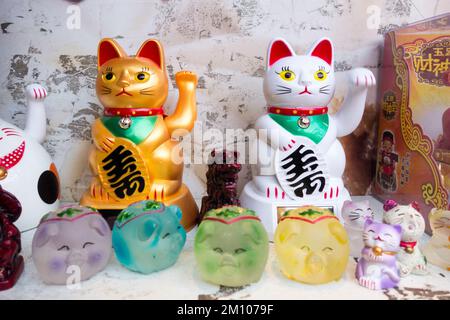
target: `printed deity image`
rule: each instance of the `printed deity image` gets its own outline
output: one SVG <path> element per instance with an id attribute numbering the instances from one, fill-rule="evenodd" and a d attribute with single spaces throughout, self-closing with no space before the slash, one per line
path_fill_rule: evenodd
<path id="1" fill-rule="evenodd" d="M 92 134 L 95 147 L 90 156 L 90 166 L 94 174 L 93 181 L 81 200 L 82 204 L 101 210 L 122 210 L 132 203 L 148 199 L 163 202 L 167 205 L 177 205 L 183 213 L 182 224 L 188 229 L 192 228 L 198 216 L 198 208 L 189 190 L 182 182 L 184 163 L 172 158 L 173 150 L 180 147 L 179 142 L 171 139 L 172 134 L 176 129 L 178 134 L 188 134 L 193 127 L 197 115 L 195 92 L 197 77 L 193 72 L 181 71 L 174 76 L 179 92 L 179 99 L 175 112 L 167 117 L 162 109 L 168 95 L 168 81 L 162 45 L 156 40 L 148 40 L 142 44 L 135 57 L 128 56 L 120 46 L 113 39 L 103 39 L 98 46 L 98 73 L 96 85 L 97 95 L 104 108 L 104 115 L 95 121 L 92 127 Z M 181 150 L 177 150 L 176 154 L 181 154 Z"/>
<path id="2" fill-rule="evenodd" d="M 225 206 L 225 207 L 208 211 L 199 227 L 198 231 L 195 238 L 195 254 L 200 274 L 205 281 L 215 284 L 232 287 L 242 286 L 259 281 L 263 273 L 268 257 L 269 245 L 267 232 L 254 211 L 234 206 Z"/>
<path id="3" fill-rule="evenodd" d="M 34 235 L 32 243 L 32 258 L 38 272 L 45 283 L 52 284 L 65 285 L 71 276 L 77 277 L 79 281 L 87 280 L 105 268 L 110 258 L 112 252 L 111 237 L 111 231 L 107 223 L 98 212 L 90 208 L 73 205 L 64 207 L 56 211 L 46 214 L 42 219 Z"/>
<path id="4" fill-rule="evenodd" d="M 393 30 L 386 34 L 385 39 L 380 86 L 380 113 L 379 124 L 377 173 L 373 192 L 383 200 L 392 199 L 407 203 L 418 201 L 423 209 L 422 214 L 428 213 L 432 208 L 447 209 L 450 186 L 450 120 L 450 28 L 450 15 L 449 13 Z M 427 224 L 427 232 L 432 231 Z"/>
<path id="5" fill-rule="evenodd" d="M 160 202 L 148 200 L 146 201 L 141 201 L 131 205 L 122 211 L 115 222 L 112 234 L 112 240 L 115 253 L 119 262 L 130 270 L 142 273 L 147 274 L 165 269 L 173 265 L 177 260 L 186 240 L 186 233 L 180 222 L 182 212 L 177 206 L 166 206 Z"/>
<path id="6" fill-rule="evenodd" d="M 382 188 L 388 191 L 395 191 L 397 188 L 397 172 L 396 168 L 399 161 L 399 156 L 394 152 L 394 148 L 395 142 L 393 133 L 389 131 L 384 131 L 382 137 L 382 141 L 381 148 L 379 152 L 378 159 L 380 168 L 379 173 L 377 177 L 378 181 Z"/>
<path id="7" fill-rule="evenodd" d="M 300 208 L 286 211 L 283 215 L 275 233 L 275 247 L 278 260 L 283 274 L 288 278 L 297 281 L 310 284 L 321 284 L 340 279 L 345 272 L 350 252 L 349 239 L 346 231 L 335 215 L 329 210 L 322 208 L 311 206 L 305 206 Z"/>

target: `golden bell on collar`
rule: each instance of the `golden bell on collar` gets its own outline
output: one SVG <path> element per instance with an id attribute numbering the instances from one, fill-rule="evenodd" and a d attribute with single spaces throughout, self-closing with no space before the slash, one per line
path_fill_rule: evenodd
<path id="1" fill-rule="evenodd" d="M 409 254 L 412 254 L 414 252 L 414 248 L 412 247 L 406 246 L 408 247 L 405 247 L 404 251 Z"/>

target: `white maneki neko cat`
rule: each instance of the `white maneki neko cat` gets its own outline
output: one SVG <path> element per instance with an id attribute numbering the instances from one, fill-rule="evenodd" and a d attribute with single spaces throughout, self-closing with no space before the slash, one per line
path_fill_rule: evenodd
<path id="1" fill-rule="evenodd" d="M 255 126 L 258 131 L 259 137 L 256 144 L 258 156 L 258 163 L 253 169 L 253 179 L 245 187 L 240 199 L 242 206 L 257 211 L 269 233 L 273 235 L 280 214 L 289 208 L 312 204 L 317 206 L 330 208 L 341 220 L 340 212 L 345 200 L 350 200 L 350 195 L 343 183 L 342 177 L 346 161 L 343 147 L 337 138 L 350 134 L 360 123 L 364 110 L 368 87 L 375 85 L 375 78 L 370 70 L 362 68 L 352 69 L 349 73 L 349 89 L 343 104 L 337 113 L 329 115 L 327 106 L 333 98 L 336 84 L 333 63 L 333 46 L 331 40 L 324 38 L 318 41 L 306 55 L 297 55 L 285 40 L 278 38 L 269 44 L 266 73 L 264 79 L 264 91 L 268 112 L 257 120 Z"/>
<path id="2" fill-rule="evenodd" d="M 59 187 L 58 174 L 50 156 L 41 144 L 44 140 L 46 135 L 46 114 L 43 102 L 47 95 L 47 91 L 41 85 L 33 84 L 26 87 L 26 95 L 28 103 L 28 110 L 26 128 L 22 130 L 0 118 L 0 184 L 3 189 L 11 193 L 17 198 L 22 209 L 21 217 L 14 223 L 22 232 L 37 226 L 41 217 L 50 211 L 54 210 L 58 207 Z"/>

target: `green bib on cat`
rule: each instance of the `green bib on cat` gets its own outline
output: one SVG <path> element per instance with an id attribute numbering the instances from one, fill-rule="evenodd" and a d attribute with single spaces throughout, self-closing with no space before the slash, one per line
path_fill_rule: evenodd
<path id="1" fill-rule="evenodd" d="M 309 127 L 305 128 L 300 127 L 299 123 L 301 116 L 283 115 L 279 114 L 269 113 L 269 115 L 273 120 L 290 133 L 296 136 L 303 136 L 308 138 L 317 144 L 321 142 L 328 130 L 329 122 L 329 117 L 327 113 L 319 115 L 308 116 L 310 123 Z"/>
<path id="2" fill-rule="evenodd" d="M 159 116 L 149 116 L 129 117 L 132 121 L 131 126 L 127 129 L 123 129 L 119 126 L 120 116 L 109 116 L 107 117 L 102 117 L 101 120 L 105 126 L 114 136 L 128 139 L 137 145 L 144 141 L 152 131 Z"/>

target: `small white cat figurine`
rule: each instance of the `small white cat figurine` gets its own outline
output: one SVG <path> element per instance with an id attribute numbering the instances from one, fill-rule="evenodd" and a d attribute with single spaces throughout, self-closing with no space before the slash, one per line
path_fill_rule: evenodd
<path id="1" fill-rule="evenodd" d="M 357 202 L 346 200 L 343 205 L 342 211 L 341 212 L 344 223 L 345 228 L 349 237 L 350 245 L 350 255 L 354 257 L 360 258 L 361 252 L 364 247 L 363 237 L 362 237 L 365 225 L 366 220 L 369 219 L 374 220 L 374 214 L 371 208 L 368 200 Z"/>
<path id="2" fill-rule="evenodd" d="M 387 200 L 384 205 L 384 209 L 383 222 L 392 225 L 400 225 L 402 229 L 402 233 L 400 245 L 401 249 L 398 254 L 397 259 L 399 267 L 400 275 L 402 278 L 411 274 L 423 275 L 428 274 L 427 262 L 419 247 L 418 241 L 424 233 L 425 229 L 425 221 L 419 211 L 418 203 L 414 202 L 408 205 L 399 205 L 393 200 Z"/>
<path id="3" fill-rule="evenodd" d="M 429 214 L 428 218 L 433 232 L 432 236 L 424 247 L 423 251 L 427 259 L 427 261 L 448 271 L 450 271 L 450 210 L 440 210 L 433 208 Z"/>
<path id="4" fill-rule="evenodd" d="M 342 176 L 345 166 L 345 154 L 342 146 L 337 138 L 347 135 L 357 128 L 363 115 L 368 88 L 375 85 L 375 78 L 370 70 L 362 68 L 352 69 L 349 73 L 349 91 L 338 113 L 328 115 L 328 105 L 332 100 L 336 85 L 333 60 L 334 55 L 332 42 L 326 38 L 320 39 L 306 55 L 297 55 L 285 40 L 277 38 L 269 45 L 266 70 L 263 87 L 266 100 L 268 113 L 259 118 L 254 125 L 259 135 L 253 150 L 258 154 L 257 164 L 253 169 L 253 180 L 246 185 L 240 199 L 243 206 L 257 211 L 270 235 L 274 233 L 280 213 L 279 208 L 295 207 L 312 204 L 331 208 L 340 219 L 340 211 L 345 200 L 350 200 L 350 195 L 343 183 Z"/>

